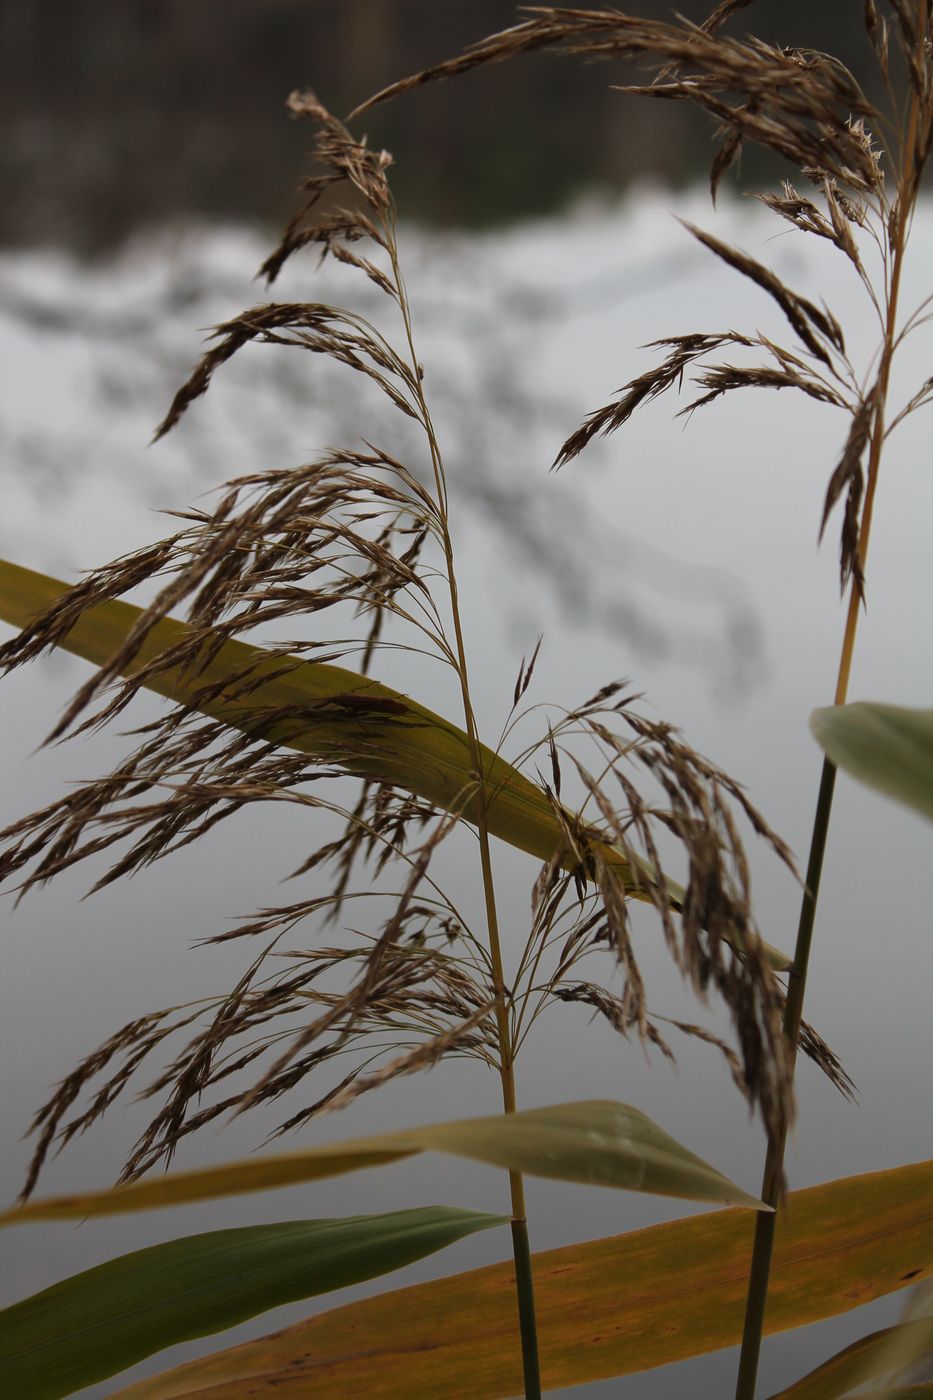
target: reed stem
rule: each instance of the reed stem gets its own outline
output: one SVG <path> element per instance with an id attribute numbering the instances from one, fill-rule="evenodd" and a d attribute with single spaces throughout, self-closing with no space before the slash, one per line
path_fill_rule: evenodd
<path id="1" fill-rule="evenodd" d="M 417 388 L 418 401 L 430 449 L 437 501 L 443 524 L 443 541 L 461 696 L 476 786 L 476 823 L 478 832 L 488 940 L 492 968 L 501 1088 L 504 1112 L 509 1115 L 517 1110 L 514 1068 L 514 1051 L 508 992 L 505 982 L 487 816 L 486 782 L 480 742 L 469 687 L 466 647 L 463 635 L 452 540 L 448 529 L 447 496 L 444 468 L 428 405 L 421 386 L 408 302 L 397 257 L 394 227 L 389 241 L 394 275 Z M 534 1291 L 523 1177 L 519 1172 L 509 1171 L 511 1227 L 523 1370 L 525 1400 L 542 1400 Z"/>
<path id="2" fill-rule="evenodd" d="M 858 623 L 863 601 L 862 584 L 866 567 L 876 490 L 885 435 L 885 412 L 891 365 L 896 345 L 896 328 L 900 286 L 912 199 L 916 192 L 913 174 L 919 109 L 917 94 L 913 95 L 897 196 L 898 216 L 892 246 L 891 274 L 885 324 L 885 335 L 874 393 L 875 400 L 865 497 L 860 520 L 857 553 L 862 578 L 856 570 L 850 582 L 848 607 L 837 676 L 834 704 L 846 704 Z M 777 1218 L 782 1190 L 787 1125 L 768 1143 L 760 1198 L 775 1211 L 757 1214 L 735 1400 L 754 1400 Z M 794 1073 L 824 856 L 831 817 L 836 773 L 833 763 L 824 758 L 813 825 L 793 962 L 788 981 L 783 1028 L 790 1058 L 789 1075 Z"/>
<path id="3" fill-rule="evenodd" d="M 795 1067 L 808 966 L 824 856 L 831 814 L 836 770 L 827 758 L 823 766 L 812 835 L 793 964 L 789 977 L 783 1027 L 789 1050 L 791 1075 Z M 774 1212 L 759 1212 L 756 1216 L 754 1242 L 735 1400 L 753 1400 L 756 1382 L 777 1216 Z M 777 1208 L 780 1196 L 787 1129 L 785 1124 L 780 1133 L 768 1144 L 760 1199 Z"/>
<path id="4" fill-rule="evenodd" d="M 535 1307 L 531 1259 L 527 1222 L 526 1218 L 513 1218 L 511 1225 L 514 1258 L 516 1270 L 516 1287 L 518 1299 L 525 1395 L 531 1397 L 541 1397 L 541 1384 L 537 1342 Z M 519 1174 L 516 1178 L 521 1188 L 522 1179 Z"/>

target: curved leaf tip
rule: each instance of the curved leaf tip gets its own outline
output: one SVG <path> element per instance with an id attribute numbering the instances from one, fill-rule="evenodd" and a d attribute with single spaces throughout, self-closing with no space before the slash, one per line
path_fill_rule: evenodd
<path id="1" fill-rule="evenodd" d="M 933 709 L 908 708 L 872 702 L 856 702 L 848 705 L 819 708 L 813 711 L 810 720 L 811 733 L 833 763 L 860 781 L 901 802 L 933 820 Z"/>

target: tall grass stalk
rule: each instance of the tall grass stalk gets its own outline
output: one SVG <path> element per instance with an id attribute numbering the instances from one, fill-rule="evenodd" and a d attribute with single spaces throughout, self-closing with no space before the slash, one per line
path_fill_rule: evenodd
<path id="1" fill-rule="evenodd" d="M 840 706 L 846 704 L 859 619 L 864 604 L 863 583 L 866 572 L 875 497 L 883 453 L 890 372 L 896 349 L 900 288 L 909 228 L 919 188 L 917 142 L 924 96 L 916 87 L 911 95 L 907 131 L 899 165 L 896 204 L 898 215 L 893 239 L 883 341 L 877 377 L 865 496 L 856 543 L 857 565 L 850 580 L 847 612 L 833 704 Z M 784 1022 L 792 1075 L 796 1062 L 825 851 L 831 820 L 836 774 L 836 767 L 824 757 L 812 830 L 793 961 L 789 976 Z M 777 1214 L 757 1216 L 736 1388 L 736 1400 L 754 1400 L 765 1317 Z M 761 1192 L 762 1199 L 776 1208 L 781 1202 L 786 1130 L 768 1143 Z M 919 71 L 928 63 L 929 5 L 923 4 L 918 9 L 915 59 Z M 928 133 L 931 119 L 930 95 L 925 98 Z"/>
<path id="2" fill-rule="evenodd" d="M 924 302 L 899 333 L 898 318 L 902 273 L 913 213 L 933 138 L 933 42 L 930 0 L 890 0 L 890 17 L 881 14 L 874 0 L 864 0 L 864 23 L 889 97 L 889 113 L 881 113 L 842 64 L 822 54 L 726 37 L 723 26 L 752 0 L 722 0 L 701 26 L 652 22 L 613 11 L 529 7 L 526 21 L 474 44 L 461 55 L 392 86 L 374 100 L 395 97 L 428 81 L 446 80 L 485 65 L 543 49 L 597 59 L 628 59 L 654 70 L 650 82 L 621 89 L 650 97 L 691 101 L 717 118 L 719 146 L 711 167 L 712 196 L 745 143 L 756 142 L 795 164 L 823 197 L 823 208 L 785 181 L 784 196 L 759 195 L 770 208 L 804 232 L 829 241 L 850 261 L 878 315 L 882 337 L 876 370 L 861 379 L 848 359 L 842 327 L 827 308 L 819 309 L 746 254 L 691 226 L 700 243 L 776 300 L 796 333 L 798 345 L 790 351 L 759 335 L 693 333 L 656 342 L 670 353 L 662 364 L 627 385 L 615 401 L 596 411 L 564 445 L 556 464 L 569 463 L 596 435 L 614 432 L 638 407 L 681 382 L 688 368 L 704 392 L 686 408 L 687 414 L 737 388 L 790 388 L 849 412 L 852 426 L 827 490 L 820 536 L 834 507 L 845 496 L 841 540 L 841 583 L 848 600 L 834 704 L 845 705 L 865 582 L 873 508 L 886 435 L 891 364 L 902 338 L 923 319 Z M 806 985 L 835 785 L 835 768 L 827 757 L 823 762 L 783 1021 L 791 1077 L 799 1047 Z M 763 1213 L 757 1216 L 736 1400 L 753 1400 L 777 1217 Z M 789 1123 L 785 1121 L 768 1141 L 761 1199 L 778 1208 L 785 1188 L 784 1157 Z M 880 296 L 865 269 L 856 234 L 874 240 L 883 262 L 885 286 Z M 708 355 L 727 346 L 743 351 L 759 348 L 768 356 L 764 365 L 708 364 Z M 932 398 L 929 378 L 895 418 L 892 427 Z M 893 200 L 885 194 L 885 158 L 896 182 Z M 893 135 L 883 152 L 874 144 L 886 131 Z"/>
<path id="3" fill-rule="evenodd" d="M 503 962 L 487 812 L 487 774 L 470 693 L 468 665 L 448 512 L 448 493 L 442 455 L 423 388 L 414 341 L 410 308 L 398 257 L 394 223 L 389 249 L 394 281 L 397 288 L 416 392 L 428 441 L 442 536 L 465 728 L 469 738 L 472 765 L 477 778 L 477 826 L 487 937 L 491 961 L 500 1077 L 504 1112 L 511 1115 L 517 1110 L 512 1019 Z M 541 1389 L 532 1265 L 523 1176 L 519 1172 L 509 1171 L 512 1240 L 526 1400 L 540 1400 Z"/>

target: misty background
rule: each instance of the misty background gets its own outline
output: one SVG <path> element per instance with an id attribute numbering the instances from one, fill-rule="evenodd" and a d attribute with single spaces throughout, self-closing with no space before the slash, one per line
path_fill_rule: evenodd
<path id="1" fill-rule="evenodd" d="M 2 117 L 0 240 L 10 245 L 52 245 L 101 255 L 152 224 L 200 219 L 254 221 L 275 230 L 292 212 L 292 192 L 311 142 L 307 128 L 282 120 L 284 98 L 294 89 L 312 85 L 332 111 L 341 114 L 398 77 L 434 63 L 521 17 L 510 0 L 201 0 L 2 0 L 0 7 L 0 113 Z M 684 103 L 646 103 L 611 91 L 610 83 L 632 81 L 632 70 L 616 62 L 594 65 L 552 55 L 537 55 L 423 91 L 416 99 L 375 110 L 364 119 L 371 140 L 396 154 L 395 194 L 407 217 L 449 227 L 488 226 L 555 212 L 589 187 L 619 192 L 640 175 L 677 186 L 706 177 L 710 133 Z M 806 0 L 759 0 L 732 24 L 772 42 L 810 46 L 842 57 L 871 95 L 880 87 L 857 0 L 817 6 Z M 629 12 L 662 19 L 676 12 L 699 22 L 712 9 L 707 0 L 683 0 L 677 6 L 643 0 Z"/>
<path id="2" fill-rule="evenodd" d="M 566 434 L 653 359 L 639 346 L 666 334 L 725 326 L 784 333 L 769 301 L 697 248 L 673 214 L 736 242 L 843 317 L 855 364 L 869 365 L 875 333 L 842 260 L 796 235 L 730 186 L 714 214 L 704 187 L 710 131 L 680 104 L 640 103 L 608 89 L 628 74 L 541 56 L 415 94 L 365 118 L 372 142 L 393 150 L 402 252 L 431 403 L 447 456 L 477 708 L 488 733 L 499 734 L 521 658 L 545 635 L 529 700 L 574 705 L 610 679 L 630 677 L 649 715 L 679 723 L 691 743 L 738 779 L 803 861 L 821 761 L 805 724 L 811 707 L 831 700 L 842 622 L 833 523 L 821 550 L 815 541 L 825 488 L 845 427 L 830 411 L 783 395 L 734 396 L 685 422 L 673 417 L 684 401 L 662 401 L 555 477 L 547 469 Z M 169 531 L 156 511 L 186 507 L 231 475 L 308 460 L 323 447 L 395 432 L 352 383 L 304 357 L 257 351 L 231 364 L 166 443 L 146 449 L 154 425 L 200 349 L 203 329 L 264 296 L 251 279 L 291 208 L 312 135 L 283 110 L 290 89 L 310 85 L 339 113 L 387 82 L 514 20 L 514 6 L 493 0 L 200 0 L 3 0 L 0 4 L 0 173 L 7 196 L 0 207 L 0 556 L 67 578 Z M 225 989 L 241 973 L 250 949 L 190 947 L 259 907 L 299 897 L 280 882 L 316 842 L 302 814 L 269 806 L 248 812 L 172 860 L 82 902 L 97 870 L 81 865 L 22 903 L 4 898 L 0 1049 L 3 1199 L 15 1197 L 30 1150 L 20 1137 L 51 1086 L 119 1025 L 159 1006 Z M 800 1119 L 787 1170 L 793 1188 L 930 1155 L 930 836 L 920 819 L 840 777 L 806 1014 L 842 1057 L 860 1092 L 851 1106 L 804 1061 L 800 1071 Z M 522 1106 L 601 1096 L 630 1101 L 749 1190 L 757 1190 L 764 1145 L 713 1050 L 684 1042 L 677 1071 L 620 1040 L 578 1006 L 549 1011 L 518 1070 Z M 119 1253 L 179 1234 L 265 1220 L 389 1210 L 432 1201 L 501 1210 L 506 1182 L 491 1169 L 430 1157 L 305 1188 L 122 1220 L 20 1229 L 3 1237 L 2 1298 L 9 1302 Z M 918 414 L 893 437 L 880 492 L 851 697 L 929 706 L 933 680 L 929 634 L 931 482 L 929 420 Z M 87 668 L 61 654 L 7 678 L 0 687 L 2 815 L 6 824 L 115 762 L 128 741 L 112 735 L 35 751 Z M 308 1130 L 313 1142 L 498 1108 L 498 1085 L 471 1065 L 454 1062 L 384 1089 Z M 690 1214 L 684 1202 L 529 1181 L 532 1247 L 543 1249 Z M 104 1397 L 136 1378 L 352 1299 L 505 1257 L 508 1243 L 487 1233 L 381 1281 L 265 1314 L 232 1333 L 176 1348 L 85 1394 Z M 838 51 L 870 85 L 860 6 L 758 2 L 746 19 L 762 37 Z M 767 1396 L 854 1339 L 897 1318 L 904 1299 L 897 1296 L 765 1343 L 760 1393 Z M 128 1103 L 48 1168 L 41 1190 L 79 1190 L 111 1181 L 149 1113 Z M 729 1352 L 572 1392 L 646 1400 L 686 1393 L 707 1400 L 730 1394 L 736 1354 Z M 799 892 L 771 857 L 751 847 L 758 920 L 770 942 L 792 947 Z M 283 1111 L 189 1137 L 177 1163 L 219 1162 L 254 1150 Z M 647 923 L 638 946 L 654 1010 L 698 1020 Z M 297 259 L 276 295 L 361 302 L 353 280 Z M 448 683 L 388 653 L 379 677 L 456 718 Z M 526 928 L 534 862 L 497 847 L 507 927 Z M 904 292 L 909 307 L 928 293 L 933 207 L 919 212 Z M 898 401 L 929 373 L 930 334 L 908 343 L 893 388 Z M 773 181 L 777 172 L 747 159 L 742 180 Z M 131 718 L 141 725 L 159 703 L 142 696 Z M 449 879 L 469 896 L 471 871 L 455 868 Z M 663 18 L 668 5 L 632 6 Z"/>

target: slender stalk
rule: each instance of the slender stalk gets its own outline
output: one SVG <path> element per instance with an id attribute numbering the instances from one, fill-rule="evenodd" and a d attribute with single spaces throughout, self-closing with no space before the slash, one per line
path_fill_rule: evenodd
<path id="1" fill-rule="evenodd" d="M 538 1353 L 531 1257 L 527 1221 L 523 1218 L 513 1218 L 511 1225 L 519 1311 L 524 1382 L 526 1396 L 541 1397 L 541 1383 Z M 516 1179 L 521 1192 L 523 1179 L 517 1174 Z"/>
<path id="2" fill-rule="evenodd" d="M 389 241 L 393 269 L 416 385 L 417 397 L 430 448 L 437 500 L 443 523 L 442 533 L 462 703 L 476 785 L 477 824 L 489 948 L 492 966 L 501 1088 L 505 1114 L 515 1113 L 517 1107 L 514 1068 L 514 1050 L 508 991 L 505 982 L 487 816 L 486 787 L 481 748 L 469 687 L 466 649 L 463 634 L 452 542 L 448 524 L 446 483 L 442 459 L 420 378 L 407 298 L 396 252 L 395 231 L 393 227 Z M 534 1289 L 523 1179 L 521 1172 L 509 1171 L 511 1225 L 523 1367 L 525 1400 L 542 1400 L 537 1338 Z"/>
<path id="3" fill-rule="evenodd" d="M 910 189 L 917 135 L 918 99 L 913 97 L 898 193 L 898 216 L 893 245 L 884 342 L 874 391 L 875 401 L 866 490 L 859 527 L 857 554 L 863 577 L 866 566 L 878 477 L 885 434 L 885 410 L 892 359 L 897 345 L 896 328 L 901 277 L 910 214 L 908 194 L 915 192 L 915 183 Z M 787 1124 L 768 1144 L 760 1198 L 775 1208 L 775 1212 L 757 1214 L 735 1400 L 754 1400 L 772 1256 L 782 1186 Z M 824 759 L 813 825 L 793 963 L 789 976 L 783 1027 L 790 1057 L 790 1074 L 794 1073 L 824 856 L 832 810 L 836 771 L 829 759 Z M 859 616 L 863 599 L 858 573 L 851 579 L 847 615 L 839 662 L 834 704 L 846 704 Z"/>
<path id="4" fill-rule="evenodd" d="M 789 977 L 784 1019 L 784 1030 L 791 1058 L 791 1074 L 796 1061 L 798 1038 L 825 849 L 831 814 L 836 770 L 827 758 L 823 766 L 812 835 L 793 964 Z M 759 1212 L 756 1216 L 755 1231 L 743 1336 L 736 1390 L 736 1400 L 753 1400 L 756 1382 L 777 1216 L 773 1213 Z M 779 1202 L 787 1131 L 785 1125 L 779 1135 L 769 1142 L 760 1198 L 776 1208 Z"/>

